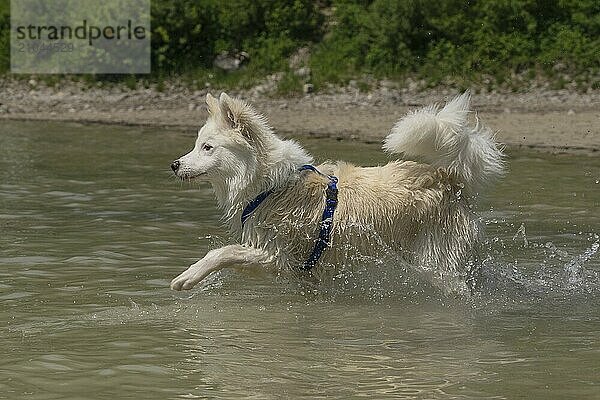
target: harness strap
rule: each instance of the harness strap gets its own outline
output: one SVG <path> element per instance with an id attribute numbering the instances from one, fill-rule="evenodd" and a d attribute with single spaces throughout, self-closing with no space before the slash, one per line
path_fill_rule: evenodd
<path id="1" fill-rule="evenodd" d="M 258 207 L 272 192 L 272 190 L 264 192 L 260 194 L 245 207 L 242 213 L 241 218 L 242 228 L 246 221 L 250 216 Z"/>
<path id="2" fill-rule="evenodd" d="M 313 250 L 301 268 L 308 271 L 314 267 L 324 251 L 330 244 L 332 228 L 333 228 L 333 216 L 338 203 L 338 191 L 337 187 L 338 177 L 323 174 L 312 165 L 304 165 L 298 169 L 301 171 L 310 170 L 329 179 L 326 191 L 326 204 L 323 213 L 320 226 L 319 235 L 315 242 Z M 260 194 L 245 207 L 241 216 L 242 228 L 246 221 L 259 206 L 273 191 L 269 190 Z"/>
<path id="3" fill-rule="evenodd" d="M 314 167 L 310 165 L 306 165 L 301 168 L 301 170 L 311 170 L 328 177 L 329 181 L 326 191 L 326 205 L 322 216 L 318 238 L 317 238 L 312 252 L 301 268 L 308 271 L 314 267 L 325 249 L 330 245 L 332 228 L 333 228 L 333 216 L 338 203 L 338 191 L 337 187 L 338 179 L 337 177 L 323 174 Z"/>

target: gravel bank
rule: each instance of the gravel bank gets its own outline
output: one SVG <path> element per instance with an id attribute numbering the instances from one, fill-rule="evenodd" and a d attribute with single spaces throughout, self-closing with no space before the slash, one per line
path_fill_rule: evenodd
<path id="1" fill-rule="evenodd" d="M 86 87 L 77 83 L 64 83 L 56 87 L 48 87 L 34 80 L 28 81 L 5 79 L 0 81 L 0 119 L 23 120 L 50 120 L 165 127 L 169 129 L 192 131 L 204 122 L 206 116 L 204 98 L 208 90 L 191 90 L 182 85 L 169 85 L 162 92 L 152 88 L 131 90 L 120 87 Z M 269 87 L 265 83 L 244 92 L 229 92 L 247 100 L 268 117 L 277 132 L 286 136 L 298 137 L 309 136 L 373 142 L 380 142 L 396 120 L 409 110 L 423 105 L 447 100 L 457 93 L 446 89 L 436 89 L 421 91 L 395 87 L 393 83 L 383 81 L 367 94 L 352 86 L 333 90 L 329 93 L 313 93 L 293 98 L 274 98 L 268 95 Z M 600 156 L 600 90 L 589 90 L 585 93 L 539 88 L 525 93 L 502 93 L 481 91 L 473 95 L 473 107 L 482 121 L 498 132 L 498 139 L 512 149 L 524 147 L 552 153 L 583 153 Z M 213 94 L 218 94 L 219 90 L 211 89 Z"/>

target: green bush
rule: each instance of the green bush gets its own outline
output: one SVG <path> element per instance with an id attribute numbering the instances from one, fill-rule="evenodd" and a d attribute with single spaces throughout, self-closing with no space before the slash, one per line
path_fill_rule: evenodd
<path id="1" fill-rule="evenodd" d="M 451 76 L 470 77 L 485 74 L 501 78 L 509 73 L 540 67 L 548 71 L 558 63 L 566 64 L 572 73 L 579 74 L 600 70 L 600 2 L 593 0 L 503 0 L 466 2 L 455 0 L 436 2 L 425 0 L 400 1 L 388 0 L 338 0 L 333 3 L 335 9 L 333 29 L 317 47 L 312 63 L 315 81 L 343 81 L 359 73 L 390 77 L 416 73 L 436 83 Z"/>
<path id="2" fill-rule="evenodd" d="M 6 73 L 10 68 L 10 15 L 9 10 L 10 4 L 10 0 L 0 0 L 0 73 Z"/>
<path id="3" fill-rule="evenodd" d="M 368 4 L 364 2 L 342 1 L 336 3 L 335 24 L 331 33 L 318 48 L 311 64 L 317 75 L 324 74 L 323 81 L 344 80 L 355 75 L 359 71 L 389 76 L 409 70 L 415 66 L 415 60 L 422 45 L 424 33 L 414 29 L 414 25 L 419 25 L 423 19 L 421 7 L 418 3 L 408 1 L 376 0 Z"/>
<path id="4" fill-rule="evenodd" d="M 286 71 L 281 92 L 299 91 L 300 81 L 288 72 L 287 59 L 298 47 L 311 46 L 311 81 L 317 88 L 329 83 L 344 83 L 352 79 L 362 80 L 365 76 L 400 78 L 409 75 L 423 77 L 432 85 L 450 80 L 456 83 L 473 81 L 487 75 L 502 83 L 514 72 L 526 72 L 527 79 L 533 79 L 540 73 L 559 81 L 556 71 L 566 72 L 579 82 L 596 86 L 600 67 L 600 2 L 596 0 L 475 0 L 447 0 L 434 2 L 429 0 L 253 0 L 152 0 L 152 77 L 160 82 L 164 77 L 181 76 L 189 83 L 247 87 L 270 72 Z M 227 74 L 213 69 L 213 60 L 221 51 L 248 51 L 251 61 L 244 70 Z M 0 0 L 0 73 L 9 70 L 9 0 Z M 95 79 L 130 83 L 132 77 L 101 75 Z"/>
<path id="5" fill-rule="evenodd" d="M 199 65 L 209 65 L 209 59 L 214 53 L 215 38 L 220 34 L 216 20 L 216 2 L 211 0 L 203 1 L 201 7 L 199 2 L 191 0 L 168 0 L 166 1 L 153 1 L 151 10 L 152 22 L 152 66 L 154 71 L 158 70 L 173 73 L 179 73 Z"/>
<path id="6" fill-rule="evenodd" d="M 179 73 L 196 68 L 211 68 L 215 56 L 222 51 L 246 51 L 251 55 L 251 67 L 266 73 L 282 68 L 286 59 L 295 49 L 319 38 L 322 18 L 317 9 L 315 3 L 309 0 L 296 0 L 292 1 L 278 0 L 273 1 L 265 0 L 205 0 L 201 2 L 194 0 L 152 1 L 153 47 L 153 65 L 156 69 L 170 73 Z"/>

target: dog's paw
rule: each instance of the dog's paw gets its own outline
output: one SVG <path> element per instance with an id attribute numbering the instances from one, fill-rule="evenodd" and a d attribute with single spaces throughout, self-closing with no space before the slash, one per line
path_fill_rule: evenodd
<path id="1" fill-rule="evenodd" d="M 205 268 L 194 266 L 192 266 L 186 270 L 171 281 L 170 288 L 177 291 L 183 290 L 187 290 L 191 289 L 206 277 L 211 271 Z"/>

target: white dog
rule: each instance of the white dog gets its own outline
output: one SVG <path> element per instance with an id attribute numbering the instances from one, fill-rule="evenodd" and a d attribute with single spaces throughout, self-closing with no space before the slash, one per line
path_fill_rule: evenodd
<path id="1" fill-rule="evenodd" d="M 171 164 L 176 175 L 183 180 L 202 179 L 211 184 L 229 227 L 242 243 L 212 250 L 173 280 L 170 287 L 175 290 L 191 289 L 211 273 L 227 267 L 244 267 L 268 265 L 299 270 L 317 270 L 349 261 L 357 254 L 374 256 L 392 251 L 427 275 L 432 282 L 447 292 L 463 293 L 472 288 L 470 282 L 477 268 L 477 249 L 481 239 L 481 227 L 471 208 L 480 191 L 503 172 L 502 154 L 489 130 L 479 125 L 468 126 L 470 95 L 466 93 L 455 98 L 442 108 L 430 106 L 408 114 L 393 127 L 383 146 L 387 152 L 402 154 L 405 159 L 391 162 L 384 166 L 361 168 L 342 162 L 311 167 L 312 157 L 295 142 L 277 137 L 265 118 L 246 103 L 223 93 L 218 100 L 208 94 L 206 100 L 210 116 L 199 132 L 194 149 Z"/>

